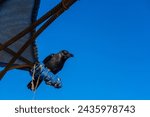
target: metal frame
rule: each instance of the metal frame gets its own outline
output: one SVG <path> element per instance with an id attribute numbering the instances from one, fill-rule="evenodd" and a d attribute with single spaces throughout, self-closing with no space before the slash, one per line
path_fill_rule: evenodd
<path id="1" fill-rule="evenodd" d="M 21 56 L 21 55 L 28 46 L 34 42 L 39 35 L 40 34 L 56 19 L 66 10 L 73 4 L 78 0 L 62 0 L 61 2 L 52 9 L 49 11 L 39 19 L 30 26 L 25 29 L 9 40 L 3 44 L 0 44 L 0 51 L 3 50 L 4 50 L 13 55 L 13 57 L 6 66 L 0 73 L 0 79 L 4 78 L 3 77 L 10 69 L 21 68 L 27 67 L 27 66 L 31 68 L 32 66 L 33 68 L 34 63 L 33 63 L 25 58 Z M 14 51 L 8 48 L 8 46 L 12 44 L 28 33 L 34 31 L 37 26 L 41 24 L 42 23 L 43 23 L 41 27 L 36 31 L 34 32 L 32 36 L 21 48 L 18 52 L 14 52 Z M 25 62 L 26 63 L 27 63 L 26 67 L 25 65 L 16 66 L 12 66 L 13 64 L 18 58 Z"/>

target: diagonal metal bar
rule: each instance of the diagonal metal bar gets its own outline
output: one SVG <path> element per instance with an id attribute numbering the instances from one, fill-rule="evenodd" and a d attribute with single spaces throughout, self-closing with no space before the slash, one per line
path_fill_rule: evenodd
<path id="1" fill-rule="evenodd" d="M 59 4 L 51 10 L 49 11 L 43 16 L 35 22 L 30 26 L 25 29 L 12 38 L 7 41 L 2 45 L 0 45 L 0 51 L 7 47 L 13 43 L 18 40 L 22 37 L 28 33 L 32 31 L 39 25 L 46 20 L 51 16 L 57 12 L 61 7 L 62 6 L 61 3 Z"/>
<path id="2" fill-rule="evenodd" d="M 32 65 L 32 67 L 34 63 L 33 63 L 24 57 L 22 56 L 18 57 L 18 59 L 19 59 L 27 64 Z M 15 52 L 9 48 L 4 48 L 4 52 L 5 51 L 10 54 L 14 56 L 16 56 L 16 52 Z M 2 45 L 1 42 L 0 45 Z"/>

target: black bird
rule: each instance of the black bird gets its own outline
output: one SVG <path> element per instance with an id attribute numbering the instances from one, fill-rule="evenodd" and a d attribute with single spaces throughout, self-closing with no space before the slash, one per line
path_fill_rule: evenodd
<path id="1" fill-rule="evenodd" d="M 73 57 L 73 54 L 69 53 L 67 50 L 64 50 L 60 51 L 60 52 L 56 54 L 52 54 L 45 58 L 43 62 L 46 68 L 47 67 L 53 74 L 57 74 L 63 67 L 65 62 L 68 58 Z"/>
<path id="2" fill-rule="evenodd" d="M 73 54 L 69 53 L 67 50 L 63 50 L 55 54 L 52 54 L 48 56 L 43 60 L 44 66 L 50 70 L 54 75 L 58 73 L 63 67 L 65 63 L 68 58 L 73 57 Z M 27 86 L 30 90 L 32 86 L 32 82 L 32 81 L 31 80 Z M 41 78 L 37 87 L 39 86 L 42 81 Z M 34 80 L 33 84 L 36 84 L 37 80 L 35 78 L 35 82 Z"/>

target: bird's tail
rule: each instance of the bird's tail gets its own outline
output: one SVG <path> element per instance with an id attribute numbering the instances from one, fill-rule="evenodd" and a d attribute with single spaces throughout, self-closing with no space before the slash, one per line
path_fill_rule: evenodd
<path id="1" fill-rule="evenodd" d="M 30 81 L 27 86 L 28 88 L 29 89 L 33 91 L 34 91 L 38 88 L 41 83 L 42 83 L 43 79 L 35 79 L 31 81 Z"/>

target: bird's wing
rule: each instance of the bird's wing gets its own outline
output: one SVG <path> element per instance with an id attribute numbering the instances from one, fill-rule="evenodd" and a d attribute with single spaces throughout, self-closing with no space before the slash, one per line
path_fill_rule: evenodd
<path id="1" fill-rule="evenodd" d="M 45 64 L 56 54 L 50 54 L 50 55 L 46 57 L 43 61 L 44 65 Z"/>

